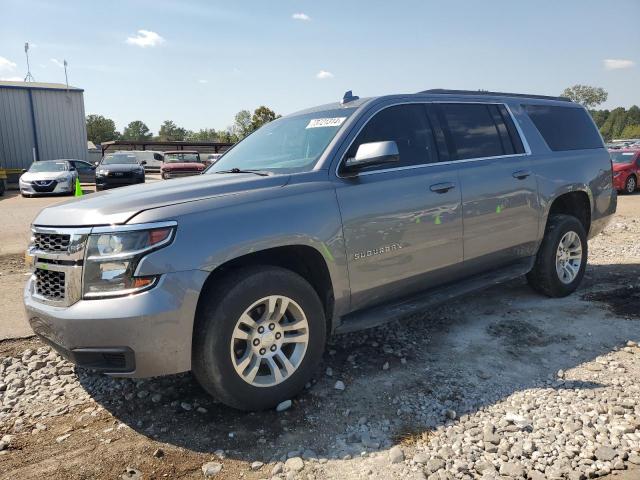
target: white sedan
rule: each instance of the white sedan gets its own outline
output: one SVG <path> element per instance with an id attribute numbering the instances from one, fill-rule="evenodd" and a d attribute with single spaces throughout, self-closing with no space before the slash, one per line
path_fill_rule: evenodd
<path id="1" fill-rule="evenodd" d="M 29 196 L 49 194 L 73 194 L 75 189 L 75 185 L 78 174 L 74 166 L 67 160 L 35 161 L 28 170 L 24 171 L 19 180 L 19 186 L 22 196 Z"/>

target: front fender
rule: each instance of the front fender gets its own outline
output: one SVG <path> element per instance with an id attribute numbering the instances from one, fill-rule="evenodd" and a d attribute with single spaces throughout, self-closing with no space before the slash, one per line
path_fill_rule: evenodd
<path id="1" fill-rule="evenodd" d="M 321 254 L 327 265 L 335 296 L 335 313 L 339 314 L 348 308 L 350 298 L 346 256 L 341 220 L 334 189 L 328 182 L 305 182 L 300 184 L 293 184 L 267 195 L 263 192 L 247 192 L 237 196 L 200 201 L 189 204 L 170 206 L 143 213 L 135 217 L 135 223 L 164 220 L 175 220 L 178 224 L 175 238 L 170 246 L 152 253 L 142 259 L 138 267 L 138 275 L 152 275 L 177 271 L 194 270 L 213 271 L 228 262 L 248 254 L 277 247 L 296 245 L 312 247 Z"/>

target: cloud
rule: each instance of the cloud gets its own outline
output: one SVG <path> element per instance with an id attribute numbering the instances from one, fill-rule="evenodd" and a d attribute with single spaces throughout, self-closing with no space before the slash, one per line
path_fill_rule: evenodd
<path id="1" fill-rule="evenodd" d="M 17 65 L 17 64 L 11 61 L 4 57 L 0 56 L 0 72 L 10 72 L 14 71 Z"/>
<path id="2" fill-rule="evenodd" d="M 8 77 L 0 77 L 0 81 L 10 81 L 12 82 L 21 81 L 25 80 L 21 77 L 15 76 L 10 76 Z"/>
<path id="3" fill-rule="evenodd" d="M 633 67 L 636 63 L 634 61 L 626 59 L 605 59 L 603 61 L 605 70 L 625 69 Z"/>
<path id="4" fill-rule="evenodd" d="M 160 45 L 165 42 L 165 39 L 155 32 L 141 29 L 137 31 L 137 35 L 126 38 L 126 43 L 131 45 L 135 45 L 143 48 L 150 47 L 154 47 Z"/>
<path id="5" fill-rule="evenodd" d="M 323 80 L 324 79 L 329 79 L 334 77 L 334 74 L 328 71 L 324 70 L 320 70 L 316 75 L 316 78 L 319 79 Z"/>
<path id="6" fill-rule="evenodd" d="M 204 79 L 200 79 L 199 78 L 198 83 L 203 84 L 207 84 L 208 82 L 208 80 Z"/>
<path id="7" fill-rule="evenodd" d="M 64 63 L 57 59 L 53 58 L 51 58 L 50 61 L 57 66 L 61 68 L 64 68 Z"/>
<path id="8" fill-rule="evenodd" d="M 295 13 L 292 15 L 292 19 L 296 20 L 305 21 L 310 21 L 311 19 L 311 17 L 304 13 Z"/>

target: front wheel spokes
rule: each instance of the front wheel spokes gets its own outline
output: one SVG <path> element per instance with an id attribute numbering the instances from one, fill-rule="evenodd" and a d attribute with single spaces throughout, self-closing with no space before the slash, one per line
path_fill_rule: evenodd
<path id="1" fill-rule="evenodd" d="M 298 343 L 302 343 L 306 344 L 308 341 L 308 333 L 305 331 L 302 332 L 290 335 L 285 335 L 283 339 L 283 344 Z"/>

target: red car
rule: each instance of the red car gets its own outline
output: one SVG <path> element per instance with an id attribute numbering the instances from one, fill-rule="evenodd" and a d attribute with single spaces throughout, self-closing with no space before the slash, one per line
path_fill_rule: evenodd
<path id="1" fill-rule="evenodd" d="M 633 193 L 638 187 L 638 181 L 640 177 L 640 149 L 622 149 L 618 150 L 609 150 L 613 166 L 613 186 L 619 191 L 628 194 Z"/>
<path id="2" fill-rule="evenodd" d="M 199 152 L 195 151 L 180 150 L 178 151 L 170 151 L 164 152 L 164 159 L 160 171 L 163 179 L 167 179 L 186 176 L 199 175 L 207 167 L 200 158 Z"/>

